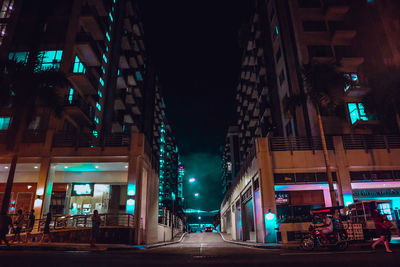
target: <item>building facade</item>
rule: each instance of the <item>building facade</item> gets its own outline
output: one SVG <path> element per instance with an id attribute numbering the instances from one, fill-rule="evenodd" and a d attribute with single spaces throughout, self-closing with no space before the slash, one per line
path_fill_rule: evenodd
<path id="1" fill-rule="evenodd" d="M 133 214 L 134 242 L 138 244 L 160 242 L 160 228 L 158 221 L 160 158 L 171 159 L 162 155 L 159 143 L 159 134 L 163 128 L 155 122 L 161 117 L 165 117 L 165 112 L 157 107 L 157 99 L 161 98 L 156 74 L 144 42 L 144 33 L 138 1 L 128 0 L 98 0 L 44 1 L 1 1 L 1 36 L 0 53 L 3 59 L 10 59 L 27 64 L 34 58 L 39 58 L 40 70 L 52 69 L 61 70 L 66 76 L 71 86 L 59 88 L 64 113 L 58 118 L 42 106 L 35 106 L 35 118 L 27 125 L 18 125 L 22 137 L 20 143 L 11 151 L 7 146 L 16 109 L 10 104 L 0 108 L 0 197 L 3 198 L 7 180 L 14 171 L 12 159 L 16 156 L 17 161 L 9 210 L 11 214 L 20 209 L 27 211 L 34 208 L 38 219 L 50 212 L 54 215 L 89 215 L 96 209 L 101 213 L 116 213 Z"/>
<path id="2" fill-rule="evenodd" d="M 398 39 L 399 19 L 394 14 L 400 10 L 397 1 L 384 1 L 294 0 L 256 1 L 254 12 L 248 25 L 247 44 L 243 49 L 242 70 L 237 89 L 237 107 L 239 134 L 240 168 L 229 189 L 221 206 L 221 230 L 232 234 L 233 239 L 262 242 L 293 241 L 293 237 L 282 230 L 276 235 L 268 218 L 274 218 L 274 223 L 294 220 L 307 220 L 299 217 L 309 214 L 311 208 L 331 206 L 322 147 L 315 108 L 307 101 L 297 108 L 293 117 L 287 117 L 284 108 L 284 100 L 286 96 L 307 94 L 301 70 L 303 66 L 312 62 L 322 63 L 329 62 L 340 63 L 339 71 L 352 81 L 352 86 L 344 88 L 343 118 L 322 113 L 322 120 L 327 142 L 335 186 L 340 204 L 346 206 L 357 200 L 376 199 L 381 195 L 390 202 L 392 210 L 398 209 L 398 178 L 395 173 L 399 166 L 395 156 L 398 129 L 384 127 L 377 118 L 366 114 L 362 100 L 368 89 L 369 78 L 398 65 L 398 55 L 400 43 Z M 227 151 L 225 158 L 230 157 Z"/>

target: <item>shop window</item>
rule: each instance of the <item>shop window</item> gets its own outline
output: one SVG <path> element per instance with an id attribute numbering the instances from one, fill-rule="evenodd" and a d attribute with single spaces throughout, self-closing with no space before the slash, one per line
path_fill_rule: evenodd
<path id="1" fill-rule="evenodd" d="M 346 86 L 344 91 L 347 92 L 352 86 L 354 87 L 358 87 L 359 85 L 359 79 L 357 74 L 353 73 L 348 73 L 343 75 L 345 76 L 343 77 L 347 78 L 348 82 L 349 80 L 351 84 L 349 84 Z"/>
<path id="2" fill-rule="evenodd" d="M 0 117 L 0 131 L 3 130 L 7 130 L 9 127 L 11 118 L 9 117 Z"/>
<path id="3" fill-rule="evenodd" d="M 61 60 L 63 52 L 62 50 L 54 50 L 50 51 L 41 51 L 39 55 L 39 61 L 38 70 L 57 69 L 60 67 Z"/>
<path id="4" fill-rule="evenodd" d="M 29 52 L 10 52 L 9 55 L 9 59 L 18 62 L 26 64 L 28 60 L 29 54 Z"/>
<path id="5" fill-rule="evenodd" d="M 83 64 L 79 58 L 80 57 L 76 56 L 74 61 L 73 72 L 76 73 L 85 73 L 86 70 Z"/>
<path id="6" fill-rule="evenodd" d="M 351 124 L 355 124 L 358 121 L 368 121 L 369 119 L 366 113 L 365 112 L 364 105 L 361 103 L 346 103 L 348 104 L 348 108 Z"/>

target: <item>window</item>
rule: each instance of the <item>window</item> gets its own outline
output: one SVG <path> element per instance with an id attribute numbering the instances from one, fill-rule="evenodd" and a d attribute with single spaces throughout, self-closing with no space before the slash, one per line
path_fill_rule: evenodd
<path id="1" fill-rule="evenodd" d="M 24 63 L 26 64 L 28 60 L 29 54 L 29 52 L 12 52 L 10 53 L 9 54 L 9 59 L 18 62 Z"/>
<path id="2" fill-rule="evenodd" d="M 0 23 L 0 45 L 2 44 L 5 34 L 6 36 L 6 32 L 7 24 L 5 23 Z"/>
<path id="3" fill-rule="evenodd" d="M 303 30 L 306 32 L 323 32 L 327 31 L 327 29 L 325 21 L 303 21 Z"/>
<path id="4" fill-rule="evenodd" d="M 9 127 L 11 118 L 9 117 L 0 117 L 0 130 L 7 130 Z"/>
<path id="5" fill-rule="evenodd" d="M 282 55 L 281 50 L 281 49 L 280 46 L 276 54 L 276 62 L 280 62 L 279 61 L 281 57 L 281 53 Z"/>
<path id="6" fill-rule="evenodd" d="M 285 80 L 285 77 L 284 70 L 282 70 L 279 76 L 280 85 L 282 85 Z"/>
<path id="7" fill-rule="evenodd" d="M 112 23 L 113 21 L 113 17 L 111 12 L 109 12 L 109 16 Z"/>
<path id="8" fill-rule="evenodd" d="M 85 69 L 86 70 L 83 64 L 80 60 L 78 56 L 76 56 L 74 61 L 73 72 L 76 73 L 85 73 Z"/>
<path id="9" fill-rule="evenodd" d="M 2 5 L 0 13 L 0 19 L 7 18 L 9 18 L 13 10 L 14 0 L 4 0 L 2 4 Z"/>
<path id="10" fill-rule="evenodd" d="M 60 66 L 62 56 L 63 52 L 62 50 L 53 50 L 51 51 L 41 51 L 39 55 L 39 63 L 38 70 L 42 70 L 51 69 L 53 68 L 58 69 Z"/>
<path id="11" fill-rule="evenodd" d="M 102 86 L 104 86 L 104 81 L 100 76 L 99 81 Z"/>
<path id="12" fill-rule="evenodd" d="M 94 118 L 94 121 L 97 123 L 95 124 L 99 124 L 99 119 L 96 115 Z"/>
<path id="13" fill-rule="evenodd" d="M 333 55 L 332 50 L 330 46 L 308 46 L 308 52 L 310 57 L 332 57 Z"/>
<path id="14" fill-rule="evenodd" d="M 98 132 L 95 130 L 93 130 L 93 137 L 94 135 L 97 139 L 98 135 Z"/>
<path id="15" fill-rule="evenodd" d="M 105 70 L 104 66 L 101 66 L 102 73 L 105 74 Z"/>
<path id="16" fill-rule="evenodd" d="M 351 74 L 344 74 L 345 77 L 350 81 L 352 85 L 357 86 L 355 87 L 359 86 L 359 82 L 358 75 L 354 73 L 349 73 Z M 351 87 L 350 83 L 349 85 L 347 85 L 344 91 L 347 92 Z"/>
<path id="17" fill-rule="evenodd" d="M 103 59 L 105 62 L 106 64 L 107 62 L 107 58 L 105 54 L 103 54 Z"/>
<path id="18" fill-rule="evenodd" d="M 41 116 L 40 118 L 40 116 L 36 116 L 30 123 L 28 127 L 28 129 L 32 130 L 36 130 L 39 129 L 40 123 Z"/>
<path id="19" fill-rule="evenodd" d="M 348 107 L 351 123 L 352 124 L 356 123 L 356 122 L 361 120 L 364 121 L 368 121 L 369 119 L 366 113 L 365 114 L 364 105 L 361 103 L 348 103 Z"/>
<path id="20" fill-rule="evenodd" d="M 96 107 L 100 112 L 101 110 L 101 106 L 97 101 L 96 106 Z"/>
<path id="21" fill-rule="evenodd" d="M 299 7 L 302 8 L 320 8 L 321 6 L 321 1 L 319 0 L 298 0 Z"/>
<path id="22" fill-rule="evenodd" d="M 109 42 L 111 41 L 110 36 L 108 32 L 106 32 L 106 37 Z M 108 47 L 107 46 L 107 48 L 108 48 Z"/>
<path id="23" fill-rule="evenodd" d="M 278 37 L 279 31 L 277 26 L 275 26 L 273 33 L 273 40 L 274 40 Z"/>
<path id="24" fill-rule="evenodd" d="M 101 91 L 99 89 L 98 91 L 98 95 L 101 99 L 102 97 L 103 96 Z"/>
<path id="25" fill-rule="evenodd" d="M 72 88 L 71 87 L 68 95 L 68 100 L 71 105 L 73 101 L 74 92 L 74 89 Z"/>
<path id="26" fill-rule="evenodd" d="M 142 74 L 140 72 L 136 72 L 136 78 L 138 81 L 142 81 Z"/>

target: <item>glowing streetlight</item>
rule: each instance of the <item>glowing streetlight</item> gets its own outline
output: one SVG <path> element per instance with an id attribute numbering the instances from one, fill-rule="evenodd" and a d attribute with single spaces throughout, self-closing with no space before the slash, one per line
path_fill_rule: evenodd
<path id="1" fill-rule="evenodd" d="M 195 197 L 199 197 L 199 193 L 195 193 L 194 195 Z"/>
<path id="2" fill-rule="evenodd" d="M 193 178 L 189 178 L 189 182 L 192 183 L 196 181 L 196 179 L 192 177 Z"/>
<path id="3" fill-rule="evenodd" d="M 201 220 L 201 216 L 199 216 L 198 219 Z"/>

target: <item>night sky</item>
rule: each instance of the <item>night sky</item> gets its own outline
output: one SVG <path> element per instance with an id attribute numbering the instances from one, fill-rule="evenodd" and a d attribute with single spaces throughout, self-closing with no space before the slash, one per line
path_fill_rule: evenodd
<path id="1" fill-rule="evenodd" d="M 176 138 L 186 172 L 186 180 L 192 175 L 198 180 L 193 184 L 184 183 L 185 199 L 189 208 L 208 210 L 218 209 L 222 199 L 221 188 L 221 157 L 220 146 L 223 145 L 228 126 L 235 122 L 235 100 L 236 86 L 239 76 L 241 56 L 238 39 L 238 31 L 242 24 L 248 22 L 251 8 L 251 1 L 247 0 L 226 1 L 222 0 L 207 0 L 165 1 L 143 0 L 142 5 L 146 44 L 159 74 L 159 78 L 162 85 L 162 93 L 166 101 L 168 119 Z M 194 192 L 200 193 L 199 199 L 194 199 Z"/>

